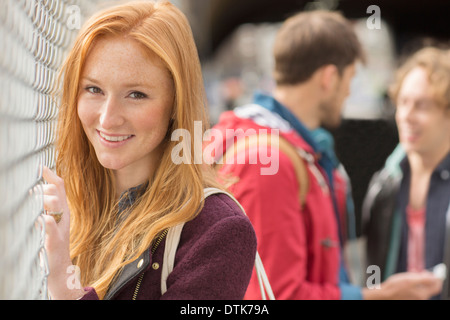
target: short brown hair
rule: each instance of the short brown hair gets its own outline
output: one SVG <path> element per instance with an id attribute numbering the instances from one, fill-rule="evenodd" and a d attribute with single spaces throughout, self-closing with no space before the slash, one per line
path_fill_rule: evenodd
<path id="1" fill-rule="evenodd" d="M 403 81 L 409 72 L 417 67 L 421 67 L 425 69 L 428 75 L 428 79 L 431 85 L 435 101 L 441 106 L 450 109 L 450 51 L 433 47 L 425 47 L 413 54 L 397 71 L 395 80 L 389 91 L 389 94 L 394 104 L 396 103 Z"/>
<path id="2" fill-rule="evenodd" d="M 349 21 L 337 12 L 318 10 L 316 11 L 301 12 L 286 20 L 280 29 L 275 40 L 274 50 L 275 64 L 274 78 L 278 85 L 294 85 L 308 80 L 316 70 L 323 66 L 331 64 L 335 65 L 338 69 L 341 75 L 345 68 L 359 59 L 364 63 L 365 57 L 362 47 L 352 26 Z"/>

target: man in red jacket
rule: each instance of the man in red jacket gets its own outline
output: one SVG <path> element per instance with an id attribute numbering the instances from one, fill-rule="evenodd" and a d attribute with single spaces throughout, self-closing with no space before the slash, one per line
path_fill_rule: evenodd
<path id="1" fill-rule="evenodd" d="M 335 127 L 340 124 L 343 104 L 349 93 L 351 80 L 358 60 L 364 60 L 363 50 L 349 22 L 337 13 L 316 11 L 301 13 L 287 20 L 279 31 L 274 45 L 276 87 L 272 95 L 257 93 L 253 104 L 240 107 L 223 114 L 214 129 L 215 161 L 221 164 L 220 171 L 225 178 L 237 177 L 230 189 L 243 206 L 255 229 L 258 240 L 258 250 L 264 265 L 276 299 L 388 299 L 392 298 L 409 299 L 427 299 L 439 290 L 439 283 L 429 274 L 401 274 L 387 280 L 374 290 L 352 286 L 347 279 L 342 256 L 342 249 L 345 244 L 347 182 L 338 169 L 338 163 L 330 150 L 322 149 L 316 138 L 316 134 L 323 134 L 319 126 Z M 306 171 L 306 179 L 300 179 L 298 163 L 281 146 L 283 141 L 295 147 Z M 255 273 L 247 290 L 246 299 L 258 299 L 262 298 Z M 256 134 L 266 141 L 258 143 L 248 142 L 244 148 L 230 146 L 241 139 Z M 417 292 L 411 289 L 419 284 L 421 289 Z M 307 191 L 304 200 L 301 193 Z"/>

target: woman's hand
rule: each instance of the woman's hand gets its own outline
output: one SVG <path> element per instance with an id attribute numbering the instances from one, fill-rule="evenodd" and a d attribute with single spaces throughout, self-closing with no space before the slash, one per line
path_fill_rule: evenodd
<path id="1" fill-rule="evenodd" d="M 82 297 L 84 292 L 80 285 L 74 285 L 74 281 L 79 284 L 79 279 L 74 279 L 74 269 L 70 257 L 70 213 L 65 192 L 64 181 L 48 168 L 44 166 L 43 173 L 43 178 L 49 183 L 43 186 L 44 196 L 44 208 L 47 212 L 42 216 L 44 220 L 46 233 L 45 245 L 50 272 L 48 278 L 48 288 L 52 299 L 76 299 Z M 59 215 L 61 219 L 57 222 Z M 55 217 L 51 215 L 55 213 Z"/>

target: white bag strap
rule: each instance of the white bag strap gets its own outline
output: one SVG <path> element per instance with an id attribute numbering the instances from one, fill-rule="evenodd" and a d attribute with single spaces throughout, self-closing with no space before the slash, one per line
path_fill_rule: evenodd
<path id="1" fill-rule="evenodd" d="M 161 293 L 164 294 L 167 290 L 167 278 L 173 269 L 176 251 L 179 243 L 181 234 L 184 224 L 183 223 L 171 228 L 170 228 L 166 237 L 166 242 L 162 268 L 161 289 Z M 255 266 L 256 272 L 263 300 L 267 300 L 266 291 L 270 300 L 275 300 L 275 298 L 259 254 L 256 251 Z M 215 188 L 204 188 L 204 199 L 213 194 L 225 194 L 235 201 L 245 215 L 245 211 L 240 203 L 230 194 L 222 190 Z"/>
<path id="2" fill-rule="evenodd" d="M 166 236 L 166 241 L 162 267 L 161 292 L 163 295 L 167 290 L 167 279 L 169 275 L 173 269 L 174 265 L 175 256 L 180 239 L 181 234 L 184 224 L 185 223 L 180 224 L 175 226 L 176 227 L 169 228 L 168 232 Z"/>

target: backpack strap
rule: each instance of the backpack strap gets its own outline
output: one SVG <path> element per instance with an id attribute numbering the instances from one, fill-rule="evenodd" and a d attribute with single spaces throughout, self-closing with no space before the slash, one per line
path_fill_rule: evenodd
<path id="1" fill-rule="evenodd" d="M 168 232 L 166 236 L 165 250 L 164 252 L 162 268 L 161 275 L 161 294 L 163 295 L 167 290 L 167 279 L 169 275 L 172 271 L 174 267 L 174 262 L 176 253 L 179 243 L 183 227 L 184 227 L 184 222 L 177 225 L 168 229 Z"/>
<path id="2" fill-rule="evenodd" d="M 271 134 L 254 134 L 256 135 L 247 136 L 240 138 L 233 146 L 229 147 L 217 162 L 221 164 L 225 161 L 225 163 L 233 163 L 232 160 L 236 155 L 243 151 L 248 150 L 251 148 L 261 146 L 268 146 L 276 148 L 285 154 L 290 160 L 294 167 L 297 180 L 299 184 L 299 195 L 298 195 L 301 207 L 305 206 L 307 194 L 309 189 L 309 181 L 308 172 L 305 164 L 305 160 L 309 164 L 311 163 L 311 159 L 305 151 L 294 146 L 284 138 L 278 135 L 278 139 L 273 139 Z"/>
<path id="3" fill-rule="evenodd" d="M 167 290 L 167 281 L 168 275 L 173 271 L 175 256 L 184 224 L 184 222 L 173 227 L 169 228 L 166 238 L 166 242 L 162 267 L 161 284 L 161 294 L 163 295 Z M 263 300 L 266 300 L 266 292 L 271 300 L 275 300 L 275 298 L 260 258 L 258 252 L 256 252 L 255 267 L 260 287 Z M 232 195 L 225 191 L 215 188 L 204 188 L 204 199 L 214 194 L 225 194 L 235 201 L 245 215 L 245 211 L 241 205 Z"/>

